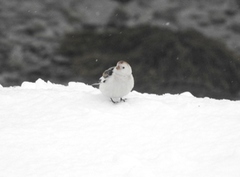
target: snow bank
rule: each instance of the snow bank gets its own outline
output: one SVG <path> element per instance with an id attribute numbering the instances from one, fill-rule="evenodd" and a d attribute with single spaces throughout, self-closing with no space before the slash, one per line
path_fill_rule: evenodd
<path id="1" fill-rule="evenodd" d="M 68 177 L 123 177 L 127 176 L 136 177 L 157 177 L 161 176 L 168 177 L 176 176 L 191 177 L 195 176 L 210 177 L 214 176 L 223 177 L 230 176 L 240 176 L 240 116 L 239 101 L 217 100 L 206 98 L 201 99 L 193 97 L 189 92 L 178 95 L 158 95 L 144 94 L 134 91 L 129 94 L 125 103 L 114 104 L 106 98 L 100 94 L 99 90 L 85 84 L 71 82 L 68 86 L 58 85 L 39 80 L 34 83 L 24 82 L 21 87 L 0 88 L 0 177 L 32 176 L 37 177 L 51 177 L 55 176 Z"/>

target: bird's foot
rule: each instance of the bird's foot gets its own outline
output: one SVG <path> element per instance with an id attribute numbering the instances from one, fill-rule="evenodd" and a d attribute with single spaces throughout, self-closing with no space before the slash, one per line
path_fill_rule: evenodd
<path id="1" fill-rule="evenodd" d="M 111 101 L 115 104 L 123 101 L 124 103 L 127 99 L 120 98 L 120 101 L 116 101 L 111 98 Z"/>
<path id="2" fill-rule="evenodd" d="M 120 98 L 120 103 L 122 101 L 124 102 L 128 99 L 124 98 L 126 99 Z"/>

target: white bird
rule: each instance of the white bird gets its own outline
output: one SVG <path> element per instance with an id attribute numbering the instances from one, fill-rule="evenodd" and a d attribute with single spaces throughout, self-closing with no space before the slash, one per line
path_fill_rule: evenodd
<path id="1" fill-rule="evenodd" d="M 127 95 L 133 89 L 134 85 L 134 78 L 133 78 L 131 66 L 126 62 L 124 61 L 119 61 L 115 67 L 112 67 L 104 71 L 101 78 L 100 77 L 99 88 L 103 95 L 104 95 L 110 98 L 113 103 L 115 103 L 123 101 L 125 102 L 125 99 L 122 98 Z"/>

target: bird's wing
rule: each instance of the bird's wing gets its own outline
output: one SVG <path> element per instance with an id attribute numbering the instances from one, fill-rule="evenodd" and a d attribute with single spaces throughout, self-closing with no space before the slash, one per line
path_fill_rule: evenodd
<path id="1" fill-rule="evenodd" d="M 112 75 L 114 68 L 115 67 L 112 67 L 104 71 L 102 76 L 105 78 L 106 78 Z"/>
<path id="2" fill-rule="evenodd" d="M 114 68 L 115 67 L 112 67 L 108 69 L 103 72 L 102 77 L 98 80 L 100 81 L 91 85 L 93 86 L 97 86 L 101 83 L 105 83 L 109 76 L 111 76 L 113 72 Z"/>
<path id="3" fill-rule="evenodd" d="M 106 82 L 107 78 L 111 76 L 113 73 L 114 67 L 112 67 L 104 71 L 101 78 L 100 77 L 100 82 Z"/>

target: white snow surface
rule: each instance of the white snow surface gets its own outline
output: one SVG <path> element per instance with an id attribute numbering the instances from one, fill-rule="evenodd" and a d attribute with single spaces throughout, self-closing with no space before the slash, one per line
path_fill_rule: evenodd
<path id="1" fill-rule="evenodd" d="M 166 94 L 162 95 L 144 94 L 134 91 L 127 95 L 127 101 L 115 105 L 107 98 L 102 95 L 99 90 L 83 83 L 70 82 L 68 86 L 58 85 L 38 79 L 35 83 L 25 82 L 19 87 L 0 87 L 0 177 L 160 177 L 240 177 L 240 101 L 218 100 L 206 98 L 196 98 L 187 92 L 179 95 Z"/>

